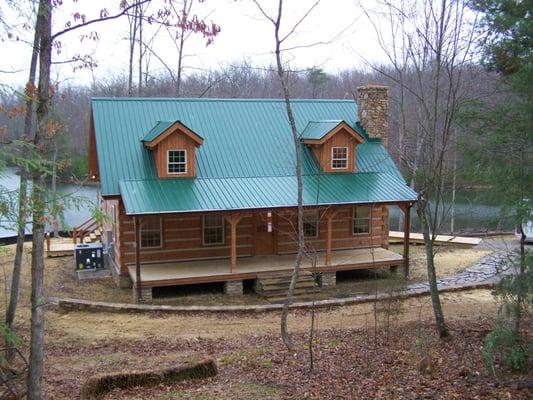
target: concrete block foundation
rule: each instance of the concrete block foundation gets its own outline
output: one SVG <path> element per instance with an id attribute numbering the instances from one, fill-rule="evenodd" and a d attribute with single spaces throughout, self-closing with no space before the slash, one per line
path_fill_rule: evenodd
<path id="1" fill-rule="evenodd" d="M 142 288 L 141 291 L 142 302 L 151 302 L 153 299 L 152 292 L 152 288 Z M 132 289 L 132 293 L 134 302 L 139 303 L 141 302 L 139 298 L 138 297 L 138 292 L 137 290 L 134 286 Z"/>
<path id="2" fill-rule="evenodd" d="M 322 287 L 326 287 L 335 286 L 336 284 L 336 272 L 331 272 L 326 273 L 322 273 L 319 280 L 320 282 L 320 286 Z"/>
<path id="3" fill-rule="evenodd" d="M 224 284 L 224 293 L 230 295 L 243 295 L 243 281 L 241 280 L 238 280 L 234 281 L 226 281 Z"/>

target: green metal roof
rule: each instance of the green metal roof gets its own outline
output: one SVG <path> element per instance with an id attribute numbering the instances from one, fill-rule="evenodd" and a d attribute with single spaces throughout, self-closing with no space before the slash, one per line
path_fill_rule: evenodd
<path id="1" fill-rule="evenodd" d="M 283 100 L 251 100 L 127 98 L 93 98 L 92 109 L 98 156 L 101 190 L 103 196 L 122 195 L 129 213 L 166 208 L 151 189 L 143 195 L 138 194 L 145 180 L 150 187 L 159 185 L 171 191 L 171 187 L 179 187 L 173 200 L 176 204 L 191 201 L 201 195 L 200 189 L 205 187 L 204 200 L 197 200 L 208 209 L 210 201 L 214 209 L 218 209 L 217 191 L 208 190 L 209 185 L 234 184 L 237 191 L 232 193 L 231 199 L 244 205 L 254 203 L 246 199 L 260 195 L 252 184 L 259 181 L 266 185 L 279 179 L 294 179 L 295 151 Z M 292 100 L 297 130 L 303 133 L 310 121 L 329 123 L 344 121 L 363 135 L 365 142 L 357 146 L 357 172 L 353 174 L 335 174 L 329 176 L 359 176 L 363 173 L 378 173 L 391 179 L 384 179 L 383 193 L 378 196 L 377 189 L 367 201 L 415 199 L 417 195 L 409 188 L 410 197 L 403 196 L 399 186 L 407 186 L 380 140 L 370 140 L 355 120 L 357 113 L 355 102 L 351 100 Z M 140 142 L 147 137 L 146 132 L 156 135 L 168 121 L 179 121 L 204 138 L 204 143 L 196 149 L 196 179 L 158 179 L 152 153 Z M 304 175 L 322 174 L 312 152 L 302 143 L 302 163 Z M 361 178 L 344 178 L 346 184 L 368 184 L 368 180 L 356 180 Z M 153 206 L 139 200 L 138 206 L 133 203 L 144 196 L 150 196 Z M 277 188 L 288 190 L 288 183 Z"/>
<path id="2" fill-rule="evenodd" d="M 127 214 L 147 214 L 175 212 L 216 211 L 231 210 L 288 207 L 296 207 L 297 189 L 296 176 L 278 176 L 272 177 L 169 179 L 131 180 L 120 182 L 120 188 Z M 354 204 L 363 203 L 378 203 L 416 200 L 416 195 L 403 181 L 386 173 L 361 173 L 357 174 L 316 174 L 303 176 L 303 195 L 304 205 Z"/>
<path id="3" fill-rule="evenodd" d="M 156 138 L 160 135 L 175 123 L 177 121 L 158 121 L 151 129 L 142 139 L 142 141 L 150 142 Z"/>
<path id="4" fill-rule="evenodd" d="M 327 121 L 310 121 L 305 128 L 301 135 L 302 140 L 303 139 L 319 140 L 321 139 L 340 124 L 344 121 L 341 120 L 331 120 Z"/>

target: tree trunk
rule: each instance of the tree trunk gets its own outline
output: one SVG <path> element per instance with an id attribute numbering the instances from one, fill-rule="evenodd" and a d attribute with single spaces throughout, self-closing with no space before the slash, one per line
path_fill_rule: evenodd
<path id="1" fill-rule="evenodd" d="M 54 209 L 57 205 L 56 203 L 57 199 L 57 167 L 58 147 L 56 142 L 54 142 L 53 158 L 52 163 L 51 191 L 54 201 Z M 58 217 L 54 211 L 54 215 L 52 215 L 53 220 L 52 218 L 53 237 L 58 239 L 59 235 L 59 222 Z"/>
<path id="2" fill-rule="evenodd" d="M 518 291 L 516 303 L 515 308 L 513 328 L 514 335 L 518 337 L 520 333 L 520 329 L 522 316 L 522 308 L 525 294 L 523 289 L 524 285 L 521 284 L 525 278 L 526 260 L 525 244 L 526 236 L 521 223 L 518 226 L 518 231 L 520 234 L 520 268 L 518 277 L 516 278 L 520 284 L 518 286 Z"/>
<path id="3" fill-rule="evenodd" d="M 183 0 L 183 5 L 181 19 L 182 17 L 182 25 L 180 29 L 178 55 L 177 77 L 176 84 L 176 96 L 180 98 L 181 92 L 181 87 L 183 63 L 183 56 L 184 46 L 185 40 L 186 26 L 184 22 L 190 12 L 192 5 L 192 0 L 189 4 L 187 0 Z"/>
<path id="4" fill-rule="evenodd" d="M 128 18 L 129 20 L 129 63 L 128 68 L 129 66 L 128 73 L 128 95 L 131 96 L 133 95 L 133 68 L 134 58 L 135 44 L 137 29 L 137 7 L 133 7 L 133 16 Z"/>
<path id="5" fill-rule="evenodd" d="M 29 365 L 27 381 L 27 399 L 32 400 L 42 400 L 42 384 L 44 353 L 44 325 L 45 321 L 44 308 L 45 303 L 44 288 L 44 226 L 45 194 L 45 174 L 40 169 L 32 173 L 32 184 L 33 231 L 31 273 L 31 331 Z M 36 28 L 40 40 L 39 49 L 39 71 L 38 98 L 36 114 L 37 118 L 37 128 L 34 140 L 35 148 L 39 156 L 45 155 L 48 126 L 50 95 L 51 41 L 52 9 L 51 0 L 40 0 Z"/>
<path id="6" fill-rule="evenodd" d="M 428 280 L 430 287 L 430 291 L 433 308 L 439 336 L 441 338 L 447 337 L 449 334 L 445 322 L 439 295 L 434 261 L 433 238 L 430 231 L 429 222 L 426 214 L 427 208 L 427 200 L 420 196 L 419 197 L 417 207 L 417 212 L 421 222 L 425 246 L 427 260 L 426 264 L 427 266 Z"/>
<path id="7" fill-rule="evenodd" d="M 138 13 L 137 11 L 138 18 L 139 40 L 139 46 L 138 69 L 138 95 L 141 96 L 142 90 L 142 73 L 143 51 L 143 25 L 142 27 L 143 10 L 142 5 L 137 5 Z"/>
<path id="8" fill-rule="evenodd" d="M 287 321 L 289 308 L 293 301 L 297 279 L 305 250 L 303 223 L 303 192 L 302 179 L 301 156 L 301 145 L 290 101 L 290 94 L 286 79 L 286 73 L 283 68 L 281 57 L 281 52 L 280 27 L 282 12 L 282 5 L 283 1 L 279 0 L 277 18 L 274 23 L 275 27 L 275 53 L 277 68 L 277 72 L 282 89 L 285 102 L 286 111 L 292 133 L 295 153 L 295 171 L 297 183 L 297 227 L 298 249 L 287 295 L 287 297 L 282 309 L 280 328 L 283 341 L 289 351 L 294 351 L 294 346 L 287 330 Z"/>
<path id="9" fill-rule="evenodd" d="M 20 168 L 20 177 L 18 207 L 17 230 L 17 239 L 11 285 L 9 302 L 6 313 L 6 327 L 12 330 L 17 306 L 20 283 L 21 267 L 22 263 L 26 229 L 26 221 L 28 213 L 27 206 L 28 172 L 25 166 Z M 33 100 L 39 45 L 39 38 L 37 30 L 35 30 L 30 67 L 29 75 L 25 93 L 26 99 L 25 103 L 26 107 L 22 140 L 23 144 L 22 153 L 22 157 L 26 158 L 27 153 L 26 144 L 31 139 L 33 119 L 34 99 Z M 9 361 L 13 359 L 14 354 L 10 352 L 7 355 Z M 6 343 L 6 347 L 11 347 L 12 343 Z"/>
<path id="10" fill-rule="evenodd" d="M 452 189 L 451 208 L 451 212 L 450 229 L 453 236 L 455 229 L 455 204 L 456 200 L 457 166 L 457 137 L 455 129 L 453 132 L 453 152 L 452 185 Z"/>

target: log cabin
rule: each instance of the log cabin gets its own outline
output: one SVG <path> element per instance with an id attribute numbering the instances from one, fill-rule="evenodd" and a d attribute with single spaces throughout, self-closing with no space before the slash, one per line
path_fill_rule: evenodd
<path id="1" fill-rule="evenodd" d="M 134 287 L 134 295 L 150 301 L 153 288 L 221 282 L 227 293 L 242 293 L 244 281 L 257 279 L 264 273 L 292 271 L 297 244 L 297 180 L 295 172 L 296 151 L 283 100 L 269 99 L 92 98 L 90 113 L 89 164 L 91 177 L 98 181 L 101 197 L 101 208 L 108 216 L 105 222 L 103 240 L 107 256 L 106 260 L 118 285 Z M 305 238 L 306 258 L 302 267 L 320 278 L 322 285 L 335 284 L 336 271 L 390 267 L 408 269 L 408 243 L 404 242 L 403 255 L 388 250 L 389 206 L 399 206 L 404 214 L 405 237 L 409 237 L 409 212 L 418 195 L 408 186 L 388 153 L 388 87 L 375 85 L 358 87 L 357 102 L 350 100 L 291 100 L 301 148 Z"/>

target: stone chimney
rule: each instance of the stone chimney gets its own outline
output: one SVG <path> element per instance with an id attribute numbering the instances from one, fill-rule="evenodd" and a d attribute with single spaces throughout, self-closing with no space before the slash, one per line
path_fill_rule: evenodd
<path id="1" fill-rule="evenodd" d="M 388 122 L 389 87 L 373 84 L 368 84 L 370 85 L 358 87 L 357 92 L 358 117 L 360 122 L 370 138 L 381 138 L 383 144 L 386 148 L 388 144 L 389 129 Z"/>

